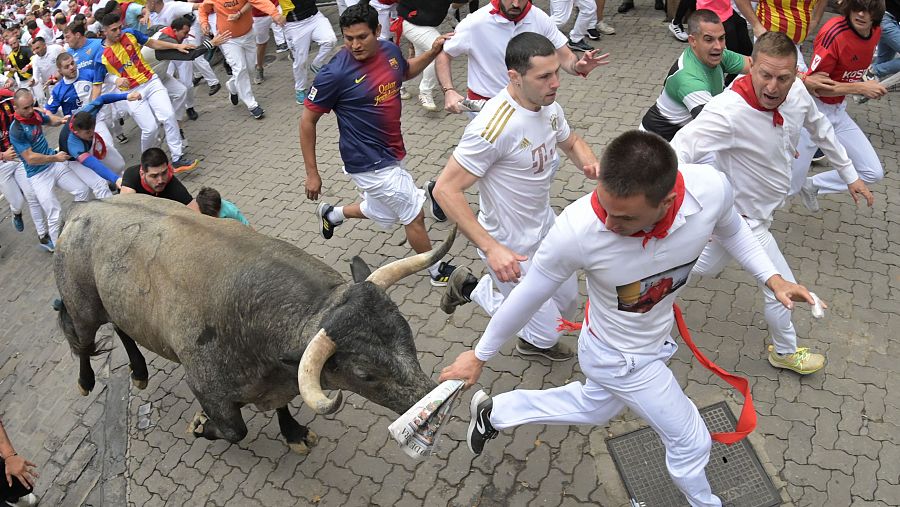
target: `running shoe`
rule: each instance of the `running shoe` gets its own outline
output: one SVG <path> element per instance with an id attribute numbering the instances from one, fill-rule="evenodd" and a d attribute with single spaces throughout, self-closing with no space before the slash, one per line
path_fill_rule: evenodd
<path id="1" fill-rule="evenodd" d="M 401 100 L 408 100 L 412 97 L 411 93 L 407 90 L 405 86 L 401 86 L 399 93 L 399 96 Z"/>
<path id="2" fill-rule="evenodd" d="M 626 1 L 621 3 L 617 10 L 620 13 L 625 13 L 633 9 L 634 9 L 634 3 L 631 1 Z"/>
<path id="3" fill-rule="evenodd" d="M 440 109 L 436 104 L 433 98 L 430 94 L 419 94 L 418 98 L 420 103 L 422 107 L 428 111 L 432 112 L 436 112 L 440 110 Z"/>
<path id="4" fill-rule="evenodd" d="M 773 346 L 768 346 L 768 360 L 772 366 L 779 368 L 788 369 L 800 374 L 805 375 L 813 373 L 823 368 L 825 364 L 825 358 L 823 355 L 810 352 L 806 347 L 797 348 L 796 352 L 791 354 L 779 354 L 775 351 Z"/>
<path id="5" fill-rule="evenodd" d="M 202 77 L 198 76 L 197 76 L 192 79 L 192 83 L 193 87 L 195 87 L 199 85 L 202 80 Z"/>
<path id="6" fill-rule="evenodd" d="M 599 31 L 602 34 L 607 35 L 611 35 L 616 33 L 615 28 L 608 24 L 603 20 L 597 22 L 595 31 Z"/>
<path id="7" fill-rule="evenodd" d="M 431 275 L 431 285 L 435 287 L 443 287 L 447 286 L 450 277 L 456 268 L 457 267 L 446 262 L 441 262 L 439 265 L 437 274 Z"/>
<path id="8" fill-rule="evenodd" d="M 516 347 L 516 351 L 520 354 L 525 355 L 540 356 L 555 362 L 565 361 L 574 357 L 575 355 L 571 348 L 561 343 L 557 343 L 552 347 L 544 349 L 536 346 L 520 338 L 519 337 Z"/>
<path id="9" fill-rule="evenodd" d="M 490 417 L 492 410 L 492 400 L 483 390 L 479 390 L 474 394 L 470 403 L 470 421 L 467 433 L 467 445 L 471 452 L 476 455 L 480 455 L 483 449 L 484 445 L 488 440 L 496 438 L 498 432 L 492 425 L 490 421 Z"/>
<path id="10" fill-rule="evenodd" d="M 323 201 L 319 203 L 316 209 L 316 214 L 321 224 L 321 233 L 324 239 L 327 240 L 333 237 L 334 229 L 342 223 L 342 222 L 335 223 L 328 219 L 327 215 L 335 208 L 331 205 Z"/>
<path id="11" fill-rule="evenodd" d="M 814 155 L 813 154 L 812 162 L 821 162 L 821 161 L 825 160 L 826 156 L 822 150 L 817 148 L 817 149 Z"/>
<path id="12" fill-rule="evenodd" d="M 52 254 L 55 250 L 55 246 L 47 233 L 39 238 L 39 246 Z"/>
<path id="13" fill-rule="evenodd" d="M 676 24 L 673 22 L 668 23 L 668 29 L 673 36 L 678 40 L 682 42 L 687 42 L 688 39 L 688 35 L 683 28 L 682 24 Z"/>
<path id="14" fill-rule="evenodd" d="M 457 267 L 449 277 L 447 287 L 441 299 L 440 307 L 443 312 L 449 315 L 455 312 L 456 307 L 471 302 L 470 298 L 465 296 L 464 291 L 465 286 L 473 284 L 477 285 L 478 280 L 467 267 Z"/>
<path id="15" fill-rule="evenodd" d="M 295 96 L 297 104 L 298 104 L 302 105 L 306 99 L 307 93 L 306 89 L 295 90 Z"/>
<path id="16" fill-rule="evenodd" d="M 258 67 L 257 67 L 254 79 L 254 84 L 261 84 L 265 79 L 264 72 L 264 68 Z"/>
<path id="17" fill-rule="evenodd" d="M 221 88 L 221 83 L 217 83 L 213 85 L 210 85 L 208 95 L 211 96 L 215 95 Z"/>
<path id="18" fill-rule="evenodd" d="M 575 51 L 579 51 L 586 52 L 594 50 L 595 48 L 583 40 L 577 41 L 578 42 L 568 39 L 567 46 L 571 49 Z"/>
<path id="19" fill-rule="evenodd" d="M 587 31 L 587 37 L 591 40 L 598 40 L 602 37 L 601 36 L 600 32 L 595 28 L 589 28 Z"/>
<path id="20" fill-rule="evenodd" d="M 265 112 L 258 104 L 256 107 L 250 110 L 250 114 L 256 119 L 260 119 L 264 117 Z"/>
<path id="21" fill-rule="evenodd" d="M 877 80 L 877 76 L 874 71 L 872 67 L 873 66 L 869 66 L 864 74 L 863 79 L 865 81 Z"/>
<path id="22" fill-rule="evenodd" d="M 812 178 L 807 178 L 802 186 L 800 190 L 800 194 L 803 205 L 810 211 L 815 212 L 819 211 L 820 207 L 817 198 L 818 190 L 813 182 Z"/>
<path id="23" fill-rule="evenodd" d="M 430 180 L 426 185 L 425 190 L 431 203 L 429 207 L 429 211 L 432 218 L 439 222 L 445 222 L 448 218 L 440 206 L 433 197 L 433 191 L 436 184 L 435 180 Z"/>
<path id="24" fill-rule="evenodd" d="M 288 51 L 288 47 L 286 42 L 280 44 L 276 44 L 276 53 L 282 53 Z"/>
<path id="25" fill-rule="evenodd" d="M 30 493 L 26 495 L 19 498 L 14 502 L 11 500 L 7 501 L 6 504 L 15 507 L 30 507 L 37 506 L 39 502 L 39 498 L 33 493 Z"/>
<path id="26" fill-rule="evenodd" d="M 23 218 L 21 213 L 18 213 L 13 215 L 13 224 L 15 229 L 19 232 L 23 232 L 24 230 L 24 223 Z"/>
<path id="27" fill-rule="evenodd" d="M 223 59 L 223 65 L 228 76 L 233 76 L 233 71 L 231 67 L 227 62 L 228 61 Z"/>
<path id="28" fill-rule="evenodd" d="M 183 157 L 172 162 L 173 172 L 177 174 L 193 170 L 198 166 L 199 160 L 196 159 L 192 161 Z"/>
<path id="29" fill-rule="evenodd" d="M 129 139 L 124 133 L 121 133 L 116 135 L 116 139 L 121 143 L 127 143 Z"/>
<path id="30" fill-rule="evenodd" d="M 197 112 L 196 112 L 194 108 L 187 108 L 186 110 L 186 114 L 189 119 L 193 121 L 197 120 L 199 116 Z"/>
<path id="31" fill-rule="evenodd" d="M 230 100 L 233 105 L 238 105 L 239 101 L 239 97 L 238 94 L 232 93 L 230 95 Z"/>

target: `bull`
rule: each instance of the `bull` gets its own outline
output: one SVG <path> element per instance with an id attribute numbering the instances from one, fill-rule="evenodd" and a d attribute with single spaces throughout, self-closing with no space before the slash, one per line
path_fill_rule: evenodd
<path id="1" fill-rule="evenodd" d="M 421 369 L 410 326 L 384 290 L 399 280 L 433 264 L 448 252 L 457 229 L 433 251 L 395 261 L 372 272 L 358 256 L 351 261 L 352 284 L 331 267 L 292 244 L 257 233 L 234 221 L 205 217 L 173 201 L 136 194 L 75 205 L 69 214 L 55 254 L 54 272 L 62 303 L 59 307 L 58 322 L 79 364 L 77 388 L 85 396 L 96 386 L 90 358 L 109 350 L 94 338 L 100 326 L 111 322 L 127 353 L 133 386 L 145 389 L 149 371 L 138 345 L 184 367 L 185 380 L 202 407 L 188 426 L 194 436 L 238 442 L 248 433 L 240 408 L 253 403 L 259 410 L 275 410 L 282 434 L 293 451 L 306 454 L 318 437 L 296 421 L 287 406 L 298 394 L 318 414 L 334 413 L 341 404 L 341 389 L 351 391 L 400 414 L 436 386 Z M 328 399 L 322 388 L 338 391 Z"/>

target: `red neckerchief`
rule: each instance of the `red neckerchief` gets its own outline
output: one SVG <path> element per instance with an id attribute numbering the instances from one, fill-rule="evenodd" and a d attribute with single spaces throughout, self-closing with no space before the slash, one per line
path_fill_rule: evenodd
<path id="1" fill-rule="evenodd" d="M 99 160 L 103 160 L 107 154 L 107 150 L 105 142 L 101 136 L 95 132 L 93 137 L 92 150 L 94 156 Z"/>
<path id="2" fill-rule="evenodd" d="M 14 118 L 18 121 L 23 124 L 29 125 L 38 126 L 43 124 L 43 118 L 40 114 L 35 111 L 30 118 L 26 118 L 17 113 L 14 113 Z"/>
<path id="3" fill-rule="evenodd" d="M 168 36 L 177 41 L 178 41 L 175 30 L 171 27 L 167 27 L 160 30 L 163 34 Z"/>
<path id="4" fill-rule="evenodd" d="M 530 10 L 532 6 L 532 2 L 528 1 L 527 5 L 523 9 L 520 15 L 514 18 L 509 18 L 501 9 L 500 0 L 491 0 L 492 9 L 489 14 L 498 14 L 503 17 L 515 23 L 517 23 L 523 19 L 527 15 Z"/>
<path id="5" fill-rule="evenodd" d="M 769 112 L 773 112 L 773 126 L 782 126 L 784 122 L 783 118 L 777 108 L 773 109 L 766 109 L 761 106 L 752 85 L 752 81 L 750 75 L 745 75 L 735 80 L 732 85 L 732 89 L 737 93 L 753 108 L 759 111 Z"/>
<path id="6" fill-rule="evenodd" d="M 676 195 L 675 200 L 665 215 L 656 223 L 651 231 L 647 232 L 643 231 L 639 231 L 631 235 L 633 237 L 643 237 L 642 246 L 645 247 L 650 238 L 662 239 L 666 237 L 683 202 L 685 190 L 682 174 L 678 171 L 674 188 Z M 591 197 L 591 202 L 593 209 L 599 220 L 605 224 L 607 213 L 600 203 L 595 189 Z"/>
<path id="7" fill-rule="evenodd" d="M 145 183 L 143 176 L 141 176 L 140 181 L 141 185 L 145 191 L 154 196 L 158 196 L 159 193 L 154 190 Z M 167 185 L 171 180 L 174 176 L 174 170 L 171 164 L 168 164 L 167 177 Z M 140 170 L 142 172 L 142 166 Z"/>

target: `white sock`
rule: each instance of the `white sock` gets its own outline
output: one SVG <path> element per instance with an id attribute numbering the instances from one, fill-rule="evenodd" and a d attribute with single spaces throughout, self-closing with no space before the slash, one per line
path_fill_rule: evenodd
<path id="1" fill-rule="evenodd" d="M 327 219 L 334 224 L 341 224 L 345 219 L 343 212 L 343 207 L 335 207 L 327 213 L 326 216 Z"/>
<path id="2" fill-rule="evenodd" d="M 441 262 L 442 261 L 438 261 L 438 262 L 429 267 L 428 270 L 431 276 L 435 277 L 439 275 L 439 270 Z"/>

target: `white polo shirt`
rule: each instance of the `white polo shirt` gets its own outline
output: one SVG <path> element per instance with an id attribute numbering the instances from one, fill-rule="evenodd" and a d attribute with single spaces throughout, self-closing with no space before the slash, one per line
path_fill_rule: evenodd
<path id="1" fill-rule="evenodd" d="M 682 165 L 679 169 L 683 175 L 685 186 L 684 200 L 666 237 L 661 239 L 651 239 L 642 247 L 642 237 L 624 237 L 607 229 L 597 216 L 592 207 L 590 194 L 579 199 L 565 209 L 559 216 L 534 257 L 532 267 L 559 284 L 579 270 L 585 271 L 590 306 L 588 318 L 591 337 L 601 341 L 607 346 L 627 354 L 657 354 L 670 335 L 674 320 L 672 306 L 678 294 L 687 282 L 691 269 L 712 236 L 730 238 L 741 232 L 755 242 L 752 235 L 732 206 L 732 190 L 726 179 L 712 167 L 704 165 Z M 757 248 L 754 255 L 740 259 L 758 279 L 765 281 L 777 272 L 762 250 Z"/>
<path id="2" fill-rule="evenodd" d="M 801 81 L 796 79 L 783 103 L 778 109 L 785 121 L 781 127 L 773 125 L 773 112 L 755 110 L 735 91 L 728 89 L 708 102 L 700 114 L 677 133 L 671 143 L 681 163 L 697 163 L 712 156 L 716 158 L 715 167 L 727 175 L 734 188 L 735 206 L 739 213 L 749 218 L 764 221 L 771 220 L 774 210 L 782 205 L 790 192 L 792 168 L 802 127 L 807 128 L 811 138 L 824 153 L 846 183 L 853 183 L 859 177 L 843 146 L 837 142 L 833 126 L 821 112 Z"/>
<path id="3" fill-rule="evenodd" d="M 460 142 L 452 156 L 469 172 L 478 177 L 479 205 L 478 221 L 494 239 L 517 253 L 530 256 L 536 249 L 553 224 L 555 215 L 550 205 L 550 188 L 559 166 L 559 157 L 556 144 L 569 138 L 571 132 L 561 106 L 556 102 L 537 111 L 531 111 L 519 105 L 504 87 L 497 96 L 486 102 L 484 108 L 467 126 Z"/>
<path id="4" fill-rule="evenodd" d="M 43 84 L 52 76 L 57 74 L 58 70 L 56 64 L 56 58 L 65 50 L 59 45 L 50 43 L 46 45 L 46 54 L 42 57 L 34 54 L 32 58 L 33 78 L 36 83 Z"/>
<path id="5" fill-rule="evenodd" d="M 467 16 L 459 23 L 452 38 L 446 41 L 443 50 L 450 56 L 454 58 L 464 54 L 468 56 L 467 70 L 468 80 L 467 88 L 480 95 L 490 98 L 499 94 L 509 84 L 505 61 L 506 46 L 513 37 L 524 32 L 533 32 L 546 36 L 557 49 L 567 45 L 567 37 L 560 32 L 547 14 L 533 5 L 526 16 L 516 24 L 501 15 L 489 13 L 494 7 L 489 3 Z"/>

